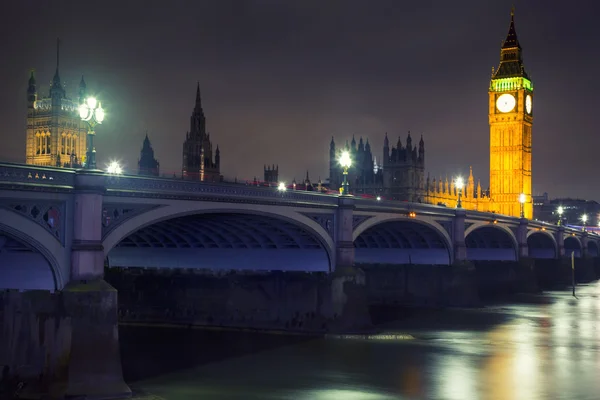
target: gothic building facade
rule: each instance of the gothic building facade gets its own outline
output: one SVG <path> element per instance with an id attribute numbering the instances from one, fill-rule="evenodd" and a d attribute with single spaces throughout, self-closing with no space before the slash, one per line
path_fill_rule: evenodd
<path id="1" fill-rule="evenodd" d="M 138 163 L 138 174 L 141 175 L 155 176 L 159 176 L 159 162 L 156 160 L 152 146 L 148 137 L 147 132 L 146 134 L 141 151 L 140 156 Z"/>
<path id="2" fill-rule="evenodd" d="M 221 181 L 220 168 L 220 151 L 217 145 L 213 158 L 213 150 L 210 135 L 206 130 L 206 120 L 203 111 L 201 101 L 200 88 L 198 83 L 196 95 L 195 106 L 190 119 L 190 129 L 187 133 L 183 146 L 183 156 L 182 175 L 183 179 L 216 182 Z"/>
<path id="3" fill-rule="evenodd" d="M 68 97 L 59 74 L 59 53 L 57 45 L 57 54 L 56 69 L 48 95 L 44 97 L 38 93 L 35 75 L 32 70 L 28 83 L 27 98 L 26 163 L 43 166 L 80 167 L 85 160 L 87 132 L 85 124 L 81 121 L 78 111 L 79 104 L 83 102 L 86 96 L 86 85 L 82 75 L 79 87 L 79 97 L 76 101 Z"/>
<path id="4" fill-rule="evenodd" d="M 352 159 L 352 165 L 348 171 L 348 177 L 351 193 L 383 196 L 390 199 L 408 201 L 421 202 L 425 193 L 424 180 L 425 150 L 422 136 L 418 145 L 413 147 L 411 135 L 409 131 L 404 147 L 399 137 L 395 147 L 390 147 L 387 133 L 384 140 L 382 163 L 378 165 L 368 140 L 364 143 L 361 136 L 357 145 L 354 137 L 349 145 L 347 141 L 344 147 L 337 148 L 333 137 L 330 144 L 330 188 L 334 190 L 341 188 L 343 180 L 343 169 L 339 164 L 338 160 L 342 151 L 349 151 Z"/>

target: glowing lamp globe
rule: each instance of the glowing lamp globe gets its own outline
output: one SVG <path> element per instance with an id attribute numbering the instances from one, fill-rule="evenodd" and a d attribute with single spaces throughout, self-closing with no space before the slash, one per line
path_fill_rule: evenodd
<path id="1" fill-rule="evenodd" d="M 519 201 L 522 205 L 523 204 L 526 202 L 526 195 L 523 193 L 522 192 L 519 196 Z"/>
<path id="2" fill-rule="evenodd" d="M 280 182 L 278 186 L 278 190 L 281 191 L 286 191 L 286 186 L 284 182 Z"/>
<path id="3" fill-rule="evenodd" d="M 97 101 L 94 97 L 90 97 L 86 99 L 86 103 L 89 108 L 92 109 L 96 108 L 97 102 Z"/>
<path id="4" fill-rule="evenodd" d="M 558 214 L 561 215 L 563 214 L 564 210 L 565 209 L 561 206 L 559 206 L 557 210 Z"/>
<path id="5" fill-rule="evenodd" d="M 464 182 L 462 178 L 463 177 L 457 177 L 455 181 L 455 185 L 457 189 L 462 190 L 463 186 L 464 186 Z"/>
<path id="6" fill-rule="evenodd" d="M 101 105 L 101 103 L 100 102 L 97 109 L 96 107 L 95 114 L 95 118 L 98 123 L 102 123 L 105 117 L 105 113 Z"/>
<path id="7" fill-rule="evenodd" d="M 339 159 L 339 162 L 341 166 L 345 168 L 349 168 L 351 166 L 352 162 L 352 160 L 348 151 L 343 151 Z"/>
<path id="8" fill-rule="evenodd" d="M 581 218 L 581 220 L 585 223 L 586 223 L 588 218 L 586 214 L 583 214 Z"/>

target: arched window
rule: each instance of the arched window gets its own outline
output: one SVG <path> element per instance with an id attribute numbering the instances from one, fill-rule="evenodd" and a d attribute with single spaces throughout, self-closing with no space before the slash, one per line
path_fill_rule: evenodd
<path id="1" fill-rule="evenodd" d="M 60 153 L 60 154 L 64 155 L 70 153 L 67 153 L 67 136 L 65 132 L 63 132 L 61 136 Z"/>

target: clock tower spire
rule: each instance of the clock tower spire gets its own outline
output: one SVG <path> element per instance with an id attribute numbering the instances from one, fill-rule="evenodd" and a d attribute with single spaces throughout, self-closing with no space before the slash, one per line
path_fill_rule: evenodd
<path id="1" fill-rule="evenodd" d="M 522 49 L 516 34 L 513 7 L 508 33 L 501 46 L 499 66 L 492 73 L 489 89 L 490 159 L 490 196 L 496 212 L 516 217 L 520 216 L 520 208 L 519 197 L 521 193 L 527 195 L 524 210 L 525 217 L 531 219 L 533 215 L 531 162 L 532 148 L 532 125 L 533 85 L 525 69 L 522 56 Z"/>

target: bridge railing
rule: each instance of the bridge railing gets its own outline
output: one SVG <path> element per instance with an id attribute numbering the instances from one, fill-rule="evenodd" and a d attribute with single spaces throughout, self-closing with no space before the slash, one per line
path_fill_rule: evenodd
<path id="1" fill-rule="evenodd" d="M 220 196 L 282 200 L 280 201 L 291 200 L 299 202 L 321 203 L 334 205 L 338 203 L 338 196 L 314 192 L 288 190 L 280 193 L 276 188 L 255 186 L 242 184 L 202 182 L 168 178 L 146 177 L 139 176 L 107 175 L 105 184 L 108 191 L 115 193 L 138 193 L 145 192 L 151 194 L 172 194 L 196 196 L 207 196 L 216 197 Z"/>
<path id="2" fill-rule="evenodd" d="M 46 186 L 71 188 L 74 186 L 76 173 L 74 169 L 58 168 L 12 163 L 0 163 L 0 184 L 34 186 Z"/>

